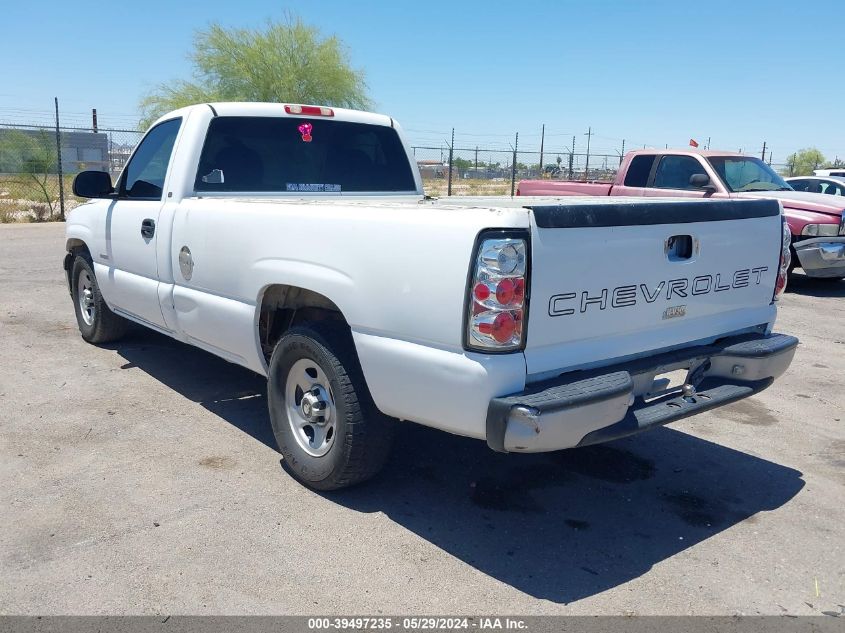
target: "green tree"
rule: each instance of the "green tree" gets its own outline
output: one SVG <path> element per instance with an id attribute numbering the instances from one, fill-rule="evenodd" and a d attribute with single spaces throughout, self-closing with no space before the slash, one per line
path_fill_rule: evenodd
<path id="1" fill-rule="evenodd" d="M 29 134 L 14 129 L 4 133 L 0 139 L 0 170 L 16 175 L 5 182 L 19 185 L 19 196 L 42 203 L 41 209 L 35 208 L 36 220 L 44 220 L 44 204 L 52 217 L 55 211 L 56 199 L 53 194 L 54 178 L 57 172 L 57 153 L 54 136 L 43 130 Z"/>
<path id="2" fill-rule="evenodd" d="M 812 175 L 814 169 L 818 169 L 824 164 L 826 160 L 823 154 L 817 148 L 804 148 L 788 156 L 787 159 L 786 175 L 793 176 L 803 176 Z"/>
<path id="3" fill-rule="evenodd" d="M 363 72 L 350 66 L 346 47 L 337 36 L 324 37 L 317 28 L 304 23 L 297 17 L 289 16 L 281 21 L 268 21 L 262 29 L 228 29 L 215 23 L 195 34 L 193 50 L 189 56 L 194 68 L 193 79 L 161 84 L 141 100 L 142 126 L 146 127 L 157 118 L 168 111 L 196 103 L 212 101 L 253 101 L 307 103 L 357 109 L 365 109 L 371 105 Z"/>
<path id="4" fill-rule="evenodd" d="M 459 157 L 453 157 L 453 168 L 461 172 L 468 170 L 473 164 L 470 160 Z"/>

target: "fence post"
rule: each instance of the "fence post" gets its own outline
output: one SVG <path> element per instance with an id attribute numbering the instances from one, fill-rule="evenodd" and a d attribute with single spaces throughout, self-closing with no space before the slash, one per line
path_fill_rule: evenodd
<path id="1" fill-rule="evenodd" d="M 60 212 L 60 221 L 65 221 L 65 203 L 64 198 L 63 175 L 62 165 L 61 146 L 58 99 L 55 96 L 54 100 L 55 106 L 55 120 L 56 124 L 55 129 L 56 134 L 57 156 L 57 170 L 59 186 Z"/>
<path id="2" fill-rule="evenodd" d="M 585 164 L 585 181 L 589 180 L 589 170 L 590 148 L 590 143 L 592 134 L 591 127 L 588 127 L 588 132 L 586 133 L 587 139 L 586 161 Z"/>
<path id="3" fill-rule="evenodd" d="M 515 143 L 513 151 L 512 169 L 511 186 L 511 197 L 513 197 L 515 192 L 516 160 L 517 162 L 518 136 L 518 131 L 515 137 Z"/>
<path id="4" fill-rule="evenodd" d="M 541 137 L 539 167 L 539 176 L 537 177 L 542 177 L 544 170 L 543 162 L 544 148 L 544 136 L 545 126 L 543 123 L 541 131 Z"/>
<path id="5" fill-rule="evenodd" d="M 447 195 L 450 196 L 452 195 L 452 188 L 453 166 L 454 139 L 454 128 L 452 128 L 451 143 L 449 149 L 449 157 L 448 178 Z"/>

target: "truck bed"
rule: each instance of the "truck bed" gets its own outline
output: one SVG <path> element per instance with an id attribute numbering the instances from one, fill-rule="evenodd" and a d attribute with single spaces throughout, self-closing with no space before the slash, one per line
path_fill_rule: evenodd
<path id="1" fill-rule="evenodd" d="M 517 191 L 518 196 L 541 196 L 545 195 L 556 196 L 609 196 L 613 186 L 613 182 L 591 182 L 548 180 L 525 180 L 520 182 Z"/>

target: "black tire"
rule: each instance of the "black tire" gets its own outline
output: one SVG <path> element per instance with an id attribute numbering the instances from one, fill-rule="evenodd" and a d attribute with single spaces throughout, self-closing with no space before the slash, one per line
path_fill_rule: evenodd
<path id="1" fill-rule="evenodd" d="M 77 323 L 83 339 L 89 343 L 98 344 L 116 341 L 124 335 L 128 326 L 128 321 L 117 315 L 109 309 L 102 296 L 96 279 L 91 261 L 85 257 L 77 254 L 73 262 L 71 278 L 71 291 Z M 83 316 L 82 300 L 80 294 L 80 279 L 84 279 L 83 285 L 90 282 L 90 306 L 94 309 Z"/>
<path id="2" fill-rule="evenodd" d="M 300 325 L 292 328 L 279 340 L 272 354 L 268 376 L 268 405 L 273 431 L 287 470 L 300 482 L 313 489 L 325 491 L 347 487 L 368 480 L 380 471 L 389 454 L 392 443 L 395 421 L 381 413 L 372 401 L 347 327 L 341 323 L 325 321 Z M 308 453 L 297 437 L 289 417 L 286 388 L 291 368 L 300 360 L 316 363 L 330 383 L 327 387 L 334 405 L 334 420 L 330 435 L 334 439 L 324 455 L 316 456 Z M 293 398 L 301 398 L 293 404 L 298 409 L 302 398 L 300 389 Z"/>

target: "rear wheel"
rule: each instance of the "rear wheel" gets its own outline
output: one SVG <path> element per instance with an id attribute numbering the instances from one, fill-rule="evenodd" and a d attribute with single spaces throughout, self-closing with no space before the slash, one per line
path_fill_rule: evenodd
<path id="1" fill-rule="evenodd" d="M 129 322 L 112 312 L 105 303 L 100 291 L 91 262 L 83 256 L 77 256 L 74 261 L 72 269 L 72 294 L 77 322 L 81 335 L 85 341 L 96 344 L 109 342 L 117 340 L 125 334 Z"/>
<path id="2" fill-rule="evenodd" d="M 378 411 L 368 391 L 348 329 L 342 323 L 320 322 L 293 327 L 280 339 L 271 357 L 268 379 L 268 404 L 273 431 L 287 468 L 296 479 L 313 489 L 328 490 L 346 487 L 369 479 L 381 469 L 388 455 L 392 441 L 394 421 Z"/>

